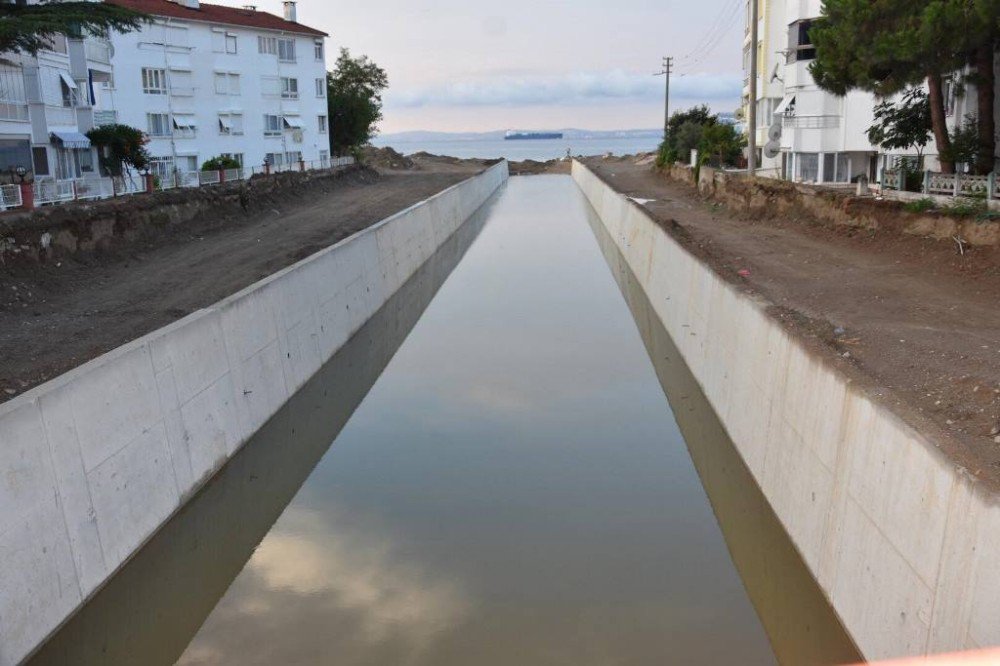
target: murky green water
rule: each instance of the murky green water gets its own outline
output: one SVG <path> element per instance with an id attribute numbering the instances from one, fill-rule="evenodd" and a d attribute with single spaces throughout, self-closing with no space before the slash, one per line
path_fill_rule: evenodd
<path id="1" fill-rule="evenodd" d="M 679 359 L 668 350 L 668 340 L 571 178 L 549 176 L 512 180 L 500 196 L 462 230 L 116 579 L 41 652 L 38 663 L 335 664 L 749 664 L 831 662 L 856 656 Z"/>

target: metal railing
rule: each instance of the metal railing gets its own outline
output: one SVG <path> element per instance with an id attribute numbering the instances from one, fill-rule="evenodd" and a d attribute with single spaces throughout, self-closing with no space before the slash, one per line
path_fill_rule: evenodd
<path id="1" fill-rule="evenodd" d="M 18 208 L 22 206 L 22 197 L 20 185 L 15 184 L 5 184 L 0 186 L 0 210 L 7 210 L 13 208 Z"/>
<path id="2" fill-rule="evenodd" d="M 95 200 L 146 193 L 145 177 L 138 175 L 129 175 L 122 177 L 110 177 L 90 176 L 73 179 L 58 180 L 51 178 L 40 178 L 31 184 L 35 206 L 53 205 L 76 201 Z M 166 175 L 154 175 L 153 188 L 162 191 L 178 188 L 191 188 L 216 185 L 243 180 L 251 177 L 290 171 L 294 172 L 337 169 L 351 165 L 355 160 L 351 157 L 295 162 L 276 169 L 264 166 L 202 171 L 176 171 Z M 20 185 L 0 185 L 0 212 L 23 206 Z"/>
<path id="3" fill-rule="evenodd" d="M 4 101 L 0 100 L 0 120 L 25 122 L 29 120 L 28 113 L 28 106 L 26 102 Z"/>
<path id="4" fill-rule="evenodd" d="M 111 60 L 111 46 L 109 42 L 92 38 L 88 38 L 85 42 L 85 52 L 87 60 L 104 64 L 110 64 Z"/>
<path id="5" fill-rule="evenodd" d="M 840 127 L 840 117 L 836 115 L 784 115 L 782 121 L 783 128 L 798 129 L 823 129 Z"/>

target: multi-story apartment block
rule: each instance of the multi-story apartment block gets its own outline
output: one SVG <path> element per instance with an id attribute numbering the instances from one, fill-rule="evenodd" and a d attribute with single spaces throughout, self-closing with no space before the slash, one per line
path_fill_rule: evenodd
<path id="1" fill-rule="evenodd" d="M 812 21 L 821 14 L 821 0 L 759 0 L 762 4 L 759 11 L 760 23 L 758 98 L 758 145 L 762 147 L 761 175 L 771 175 L 802 182 L 849 182 L 861 175 L 875 177 L 877 152 L 868 141 L 866 133 L 872 123 L 875 100 L 871 94 L 856 90 L 842 97 L 821 90 L 815 83 L 809 71 L 809 65 L 816 57 L 809 36 Z M 749 58 L 745 58 L 745 69 L 749 77 Z"/>
<path id="2" fill-rule="evenodd" d="M 55 37 L 46 48 L 34 56 L 23 54 L 0 54 L 0 179 L 7 183 L 14 179 L 14 170 L 21 166 L 36 177 L 73 178 L 97 172 L 96 155 L 84 133 L 94 126 L 94 108 L 101 102 L 100 85 L 111 77 L 111 45 L 106 41 L 88 36 L 74 35 Z"/>
<path id="3" fill-rule="evenodd" d="M 114 36 L 114 77 L 105 87 L 97 116 L 102 120 L 112 119 L 142 129 L 149 135 L 155 173 L 161 176 L 175 171 L 196 171 L 206 159 L 229 154 L 246 166 L 278 165 L 329 158 L 329 122 L 326 97 L 325 32 L 297 23 L 296 2 L 285 1 L 283 18 L 249 6 L 238 8 L 201 3 L 197 0 L 107 0 L 155 16 L 155 21 L 140 31 Z"/>
<path id="4" fill-rule="evenodd" d="M 784 0 L 756 0 L 758 4 L 758 42 L 754 50 L 751 44 L 751 0 L 745 3 L 745 24 L 743 54 L 744 75 L 741 112 L 744 121 L 749 117 L 751 56 L 755 51 L 758 61 L 756 95 L 757 139 L 758 153 L 758 175 L 781 176 L 781 162 L 779 157 L 766 155 L 762 149 L 769 141 L 768 130 L 774 122 L 774 114 L 784 95 L 782 76 L 784 64 L 783 50 L 786 36 Z"/>

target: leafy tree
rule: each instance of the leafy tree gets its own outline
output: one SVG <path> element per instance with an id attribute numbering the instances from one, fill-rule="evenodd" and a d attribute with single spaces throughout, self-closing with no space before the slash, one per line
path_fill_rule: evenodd
<path id="1" fill-rule="evenodd" d="M 955 127 L 950 133 L 950 147 L 946 158 L 957 164 L 964 164 L 971 165 L 975 163 L 980 153 L 980 139 L 977 118 L 972 115 L 967 115 L 962 124 Z"/>
<path id="2" fill-rule="evenodd" d="M 667 130 L 665 140 L 660 144 L 657 162 L 661 166 L 675 162 L 679 160 L 685 161 L 689 158 L 691 151 L 698 148 L 701 141 L 704 128 L 718 124 L 718 117 L 711 113 L 707 105 L 701 105 L 673 113 L 667 123 Z"/>
<path id="3" fill-rule="evenodd" d="M 150 20 L 149 16 L 117 5 L 101 2 L 42 0 L 41 4 L 26 4 L 20 1 L 0 3 L 0 52 L 22 52 L 31 54 L 48 47 L 51 39 L 57 35 L 78 36 L 84 32 L 104 36 L 113 31 L 122 33 L 137 30 Z"/>
<path id="4" fill-rule="evenodd" d="M 698 149 L 700 161 L 718 167 L 735 165 L 741 156 L 747 144 L 746 137 L 736 131 L 735 127 L 729 124 L 713 123 L 703 127 Z"/>
<path id="5" fill-rule="evenodd" d="M 809 36 L 816 49 L 816 58 L 810 68 L 817 85 L 840 96 L 852 89 L 864 89 L 887 98 L 925 80 L 927 84 L 932 128 L 944 171 L 951 172 L 955 166 L 947 158 L 951 153 L 945 115 L 942 76 L 974 63 L 974 56 L 981 49 L 987 49 L 992 56 L 996 43 L 998 0 L 823 0 L 822 17 L 813 23 Z M 993 94 L 991 85 L 981 93 L 985 98 Z M 994 138 L 990 135 L 988 152 L 992 153 Z"/>
<path id="6" fill-rule="evenodd" d="M 330 127 L 330 144 L 332 153 L 342 155 L 367 143 L 377 133 L 377 124 L 382 118 L 382 93 L 389 86 L 386 72 L 365 56 L 353 59 L 348 49 L 342 48 L 334 70 L 327 73 L 327 86 Z"/>
<path id="7" fill-rule="evenodd" d="M 878 103 L 874 110 L 874 124 L 867 130 L 867 136 L 870 142 L 887 150 L 901 150 L 916 149 L 918 160 L 930 139 L 931 125 L 930 106 L 927 93 L 923 89 L 914 87 L 909 89 L 903 93 L 898 103 L 887 100 Z"/>
<path id="8" fill-rule="evenodd" d="M 236 159 L 229 155 L 220 155 L 205 161 L 202 165 L 201 170 L 206 171 L 225 169 L 239 169 L 241 165 Z"/>
<path id="9" fill-rule="evenodd" d="M 92 129 L 85 134 L 98 149 L 100 166 L 113 176 L 118 177 L 123 176 L 126 167 L 141 171 L 149 167 L 150 156 L 146 147 L 149 139 L 141 130 L 124 124 L 105 124 Z"/>
<path id="10" fill-rule="evenodd" d="M 707 105 L 699 105 L 686 110 L 673 113 L 668 121 L 667 128 L 667 137 L 679 130 L 680 127 L 686 123 L 693 123 L 701 126 L 715 124 L 718 122 L 717 116 L 711 113 Z"/>

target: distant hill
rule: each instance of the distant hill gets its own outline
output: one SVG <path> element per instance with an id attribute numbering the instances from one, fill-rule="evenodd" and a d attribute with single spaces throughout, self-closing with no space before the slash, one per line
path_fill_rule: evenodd
<path id="1" fill-rule="evenodd" d="M 483 132 L 448 132 L 416 131 L 382 134 L 375 139 L 376 143 L 400 142 L 463 141 L 502 140 L 508 129 Z M 642 129 L 603 131 L 599 130 L 588 130 L 575 128 L 555 129 L 520 128 L 509 128 L 514 131 L 534 132 L 538 131 L 553 132 L 560 132 L 564 135 L 564 139 L 629 138 L 661 137 L 663 129 Z"/>

